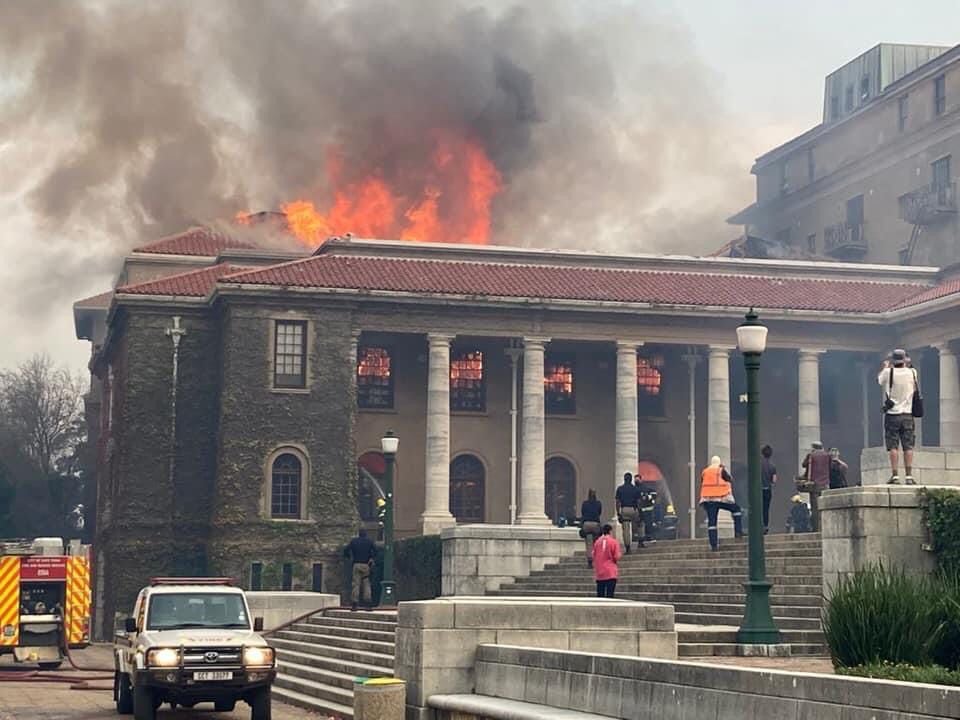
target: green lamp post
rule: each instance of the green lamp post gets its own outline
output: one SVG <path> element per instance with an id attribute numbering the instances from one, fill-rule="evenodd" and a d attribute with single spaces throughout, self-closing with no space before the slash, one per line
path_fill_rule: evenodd
<path id="1" fill-rule="evenodd" d="M 394 540 L 394 498 L 393 491 L 394 467 L 400 439 L 389 429 L 381 439 L 381 448 L 385 463 L 385 469 L 383 487 L 386 502 L 384 520 L 384 551 L 383 572 L 381 584 L 380 605 L 391 607 L 396 605 L 396 585 L 393 578 Z"/>
<path id="2" fill-rule="evenodd" d="M 775 644 L 780 642 L 780 633 L 775 625 L 771 610 L 769 594 L 772 584 L 766 578 L 764 535 L 762 521 L 762 488 L 759 461 L 759 396 L 758 379 L 761 357 L 765 349 L 768 329 L 760 323 L 756 313 L 752 307 L 745 317 L 745 322 L 737 328 L 738 348 L 744 358 L 747 386 L 747 444 L 749 491 L 749 524 L 748 533 L 749 555 L 749 579 L 745 584 L 746 598 L 745 613 L 736 640 L 744 644 Z"/>

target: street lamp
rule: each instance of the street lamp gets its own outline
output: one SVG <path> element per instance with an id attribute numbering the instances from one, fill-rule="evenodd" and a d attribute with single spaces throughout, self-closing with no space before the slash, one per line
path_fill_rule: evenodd
<path id="1" fill-rule="evenodd" d="M 384 553 L 383 572 L 381 584 L 380 606 L 396 606 L 396 587 L 393 577 L 393 541 L 394 519 L 393 486 L 395 460 L 399 444 L 399 439 L 392 431 L 388 430 L 381 439 L 381 448 L 385 463 L 385 470 L 383 488 L 386 502 L 384 520 Z"/>
<path id="2" fill-rule="evenodd" d="M 738 643 L 751 644 L 775 644 L 780 642 L 780 633 L 773 620 L 769 597 L 772 584 L 766 579 L 764 538 L 762 519 L 762 489 L 759 462 L 759 398 L 758 379 L 761 357 L 765 349 L 768 329 L 760 323 L 756 313 L 752 307 L 745 317 L 745 322 L 737 328 L 737 345 L 744 358 L 747 386 L 747 446 L 749 489 L 749 527 L 748 532 L 749 554 L 749 580 L 745 583 L 746 599 L 745 612 L 737 637 Z"/>

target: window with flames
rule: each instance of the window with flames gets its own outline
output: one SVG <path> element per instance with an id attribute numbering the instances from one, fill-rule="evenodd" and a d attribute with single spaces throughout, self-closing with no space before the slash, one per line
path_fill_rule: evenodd
<path id="1" fill-rule="evenodd" d="M 664 357 L 659 355 L 637 357 L 638 415 L 648 417 L 663 417 L 665 413 L 663 379 Z"/>
<path id="2" fill-rule="evenodd" d="M 483 352 L 478 349 L 468 351 L 456 351 L 451 359 L 450 366 L 450 406 L 452 411 L 481 412 L 485 410 L 485 381 Z"/>
<path id="3" fill-rule="evenodd" d="M 358 351 L 357 370 L 357 391 L 358 407 L 365 409 L 392 409 L 394 405 L 394 387 L 390 352 L 387 348 L 377 347 L 360 347 Z"/>
<path id="4" fill-rule="evenodd" d="M 573 355 L 551 354 L 546 355 L 544 366 L 545 411 L 550 414 L 576 414 L 576 402 L 574 378 L 575 372 L 575 364 Z"/>

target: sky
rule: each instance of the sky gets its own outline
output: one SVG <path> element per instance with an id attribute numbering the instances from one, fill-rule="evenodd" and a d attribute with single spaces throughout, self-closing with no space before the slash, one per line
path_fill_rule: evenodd
<path id="1" fill-rule="evenodd" d="M 960 36 L 951 37 L 947 30 L 960 27 L 960 4 L 955 0 L 927 0 L 919 4 L 881 0 L 866 1 L 675 0 L 644 0 L 643 4 L 683 29 L 693 50 L 669 61 L 704 68 L 725 120 L 717 126 L 715 141 L 735 147 L 738 181 L 733 196 L 725 195 L 715 211 L 717 223 L 753 200 L 749 169 L 755 157 L 820 122 L 823 80 L 828 73 L 879 42 L 895 42 L 952 45 L 960 41 Z M 96 234 L 81 222 L 52 226 L 39 220 L 31 209 L 27 188 L 46 160 L 46 147 L 72 141 L 68 104 L 58 106 L 64 117 L 16 126 L 0 121 L 0 214 L 6 219 L 0 230 L 0 293 L 5 311 L 0 315 L 0 368 L 21 362 L 35 352 L 44 352 L 74 369 L 82 369 L 89 357 L 89 344 L 74 338 L 71 301 L 109 289 L 120 258 L 110 233 L 126 234 L 133 223 L 104 224 Z M 20 0 L 0 0 L 0 12 L 39 12 L 46 4 Z M 111 188 L 117 192 L 104 195 L 104 205 L 110 205 L 111 218 L 123 217 L 123 188 Z M 10 81 L 0 81 L 0 112 L 6 99 L 22 89 Z M 154 239 L 124 237 L 121 246 L 128 247 Z M 715 186 L 705 182 L 699 192 L 710 194 Z M 710 238 L 715 247 L 730 237 Z M 0 43 L 14 42 L 0 31 Z M 669 52 L 662 43 L 654 52 Z M 7 47 L 15 60 L 18 48 Z M 584 13 L 596 1 L 584 2 Z"/>

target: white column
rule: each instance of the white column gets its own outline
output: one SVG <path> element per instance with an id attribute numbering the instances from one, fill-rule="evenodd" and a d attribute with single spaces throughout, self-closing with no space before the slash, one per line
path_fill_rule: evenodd
<path id="1" fill-rule="evenodd" d="M 623 341 L 617 343 L 616 388 L 615 461 L 616 465 L 614 488 L 621 484 L 624 473 L 629 472 L 633 474 L 637 472 L 639 448 L 637 378 L 637 347 L 643 343 Z"/>
<path id="2" fill-rule="evenodd" d="M 731 347 L 710 346 L 708 360 L 707 456 L 703 463 L 704 467 L 711 456 L 718 455 L 727 468 L 731 469 L 731 456 L 732 452 L 730 414 L 729 358 Z M 733 537 L 733 520 L 728 512 L 720 512 L 718 519 L 718 530 L 720 537 Z M 735 498 L 738 502 L 743 503 L 745 498 Z M 698 502 L 700 497 L 695 497 L 694 502 Z"/>
<path id="3" fill-rule="evenodd" d="M 689 534 L 691 539 L 696 539 L 697 511 L 697 478 L 696 451 L 696 367 L 700 359 L 698 355 L 690 353 L 682 356 L 688 367 L 688 420 L 689 426 L 688 430 L 689 450 L 688 462 L 689 484 L 689 505 L 688 510 L 690 527 Z"/>
<path id="4" fill-rule="evenodd" d="M 455 525 L 455 520 L 449 511 L 450 425 L 450 401 L 449 397 L 450 377 L 450 345 L 453 335 L 445 334 L 429 334 L 427 406 L 426 430 L 425 505 L 421 520 L 421 528 L 424 535 L 437 533 L 444 527 Z"/>
<path id="5" fill-rule="evenodd" d="M 525 337 L 523 341 L 523 365 L 521 439 L 521 482 L 519 523 L 529 525 L 549 525 L 550 521 L 545 512 L 545 444 L 544 347 L 549 338 L 537 337 Z"/>
<path id="6" fill-rule="evenodd" d="M 730 394 L 729 375 L 729 355 L 731 348 L 727 347 L 711 346 L 709 350 L 708 362 L 707 455 L 703 463 L 705 467 L 710 456 L 718 455 L 723 463 L 729 468 L 731 464 Z"/>
<path id="7" fill-rule="evenodd" d="M 800 349 L 798 353 L 798 462 L 802 461 L 811 448 L 812 442 L 821 440 L 820 405 L 819 362 L 819 356 L 825 351 L 819 350 Z"/>
<path id="8" fill-rule="evenodd" d="M 960 371 L 956 354 L 947 341 L 936 346 L 939 353 L 940 399 L 939 407 L 940 415 L 940 447 L 960 448 Z"/>

